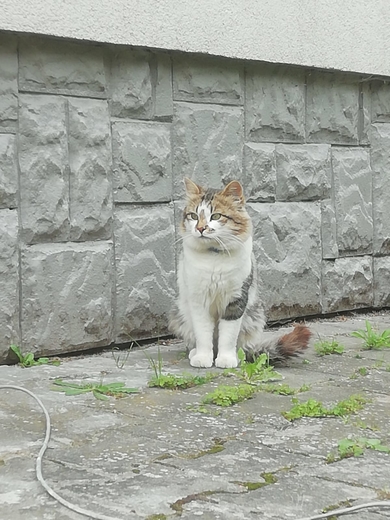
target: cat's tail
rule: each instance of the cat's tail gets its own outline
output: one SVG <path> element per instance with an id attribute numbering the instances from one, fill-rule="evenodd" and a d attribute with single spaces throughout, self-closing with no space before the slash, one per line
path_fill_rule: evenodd
<path id="1" fill-rule="evenodd" d="M 303 353 L 307 349 L 310 338 L 312 334 L 310 330 L 304 325 L 300 324 L 295 326 L 292 331 L 282 336 L 278 336 L 265 339 L 258 345 L 254 348 L 248 347 L 244 347 L 247 361 L 252 361 L 262 353 L 267 353 L 271 362 L 276 362 L 285 360 Z"/>

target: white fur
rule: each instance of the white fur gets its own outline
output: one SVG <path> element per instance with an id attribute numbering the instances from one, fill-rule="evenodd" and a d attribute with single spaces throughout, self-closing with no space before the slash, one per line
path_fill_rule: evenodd
<path id="1" fill-rule="evenodd" d="M 200 238 L 200 232 L 196 230 L 196 221 L 187 221 L 186 225 L 188 234 L 184 237 L 182 258 L 179 264 L 178 274 L 179 296 L 178 305 L 181 315 L 185 318 L 182 327 L 182 337 L 191 341 L 195 337 L 195 343 L 190 353 L 190 364 L 195 367 L 211 367 L 213 363 L 213 339 L 215 329 L 218 325 L 218 355 L 215 361 L 216 366 L 222 368 L 236 367 L 238 363 L 236 351 L 238 338 L 240 331 L 242 319 L 229 321 L 220 319 L 229 303 L 240 296 L 243 283 L 251 271 L 252 239 L 249 235 L 243 243 L 234 237 L 225 236 L 217 231 L 220 226 L 217 221 L 210 221 L 209 225 L 220 236 L 224 243 L 230 242 L 228 250 L 223 250 L 218 242 L 205 238 Z M 210 247 L 220 247 L 223 252 L 217 253 L 210 251 Z"/>

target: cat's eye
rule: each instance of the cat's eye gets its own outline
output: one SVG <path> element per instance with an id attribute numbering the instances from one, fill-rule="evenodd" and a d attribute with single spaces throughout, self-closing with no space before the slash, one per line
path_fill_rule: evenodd
<path id="1" fill-rule="evenodd" d="M 219 213 L 215 213 L 213 214 L 212 214 L 210 218 L 212 219 L 210 220 L 218 220 L 220 219 L 222 215 Z"/>
<path id="2" fill-rule="evenodd" d="M 192 212 L 187 215 L 188 216 L 193 220 L 198 220 L 198 215 L 196 213 Z"/>

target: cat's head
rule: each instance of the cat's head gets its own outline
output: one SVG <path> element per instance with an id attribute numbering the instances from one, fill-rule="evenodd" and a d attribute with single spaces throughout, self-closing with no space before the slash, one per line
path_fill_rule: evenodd
<path id="1" fill-rule="evenodd" d="M 237 181 L 232 181 L 222 190 L 204 188 L 185 177 L 186 199 L 186 206 L 184 210 L 181 231 L 185 238 L 197 239 L 196 245 L 203 248 L 212 245 L 223 250 L 238 247 L 250 237 L 252 232 L 251 220 L 245 208 L 245 202 L 242 185 Z"/>

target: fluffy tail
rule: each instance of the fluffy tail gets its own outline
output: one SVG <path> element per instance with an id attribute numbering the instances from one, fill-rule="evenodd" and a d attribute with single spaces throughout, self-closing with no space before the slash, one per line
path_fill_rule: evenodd
<path id="1" fill-rule="evenodd" d="M 309 340 L 312 334 L 310 330 L 304 325 L 296 325 L 292 331 L 282 336 L 274 337 L 264 341 L 254 349 L 243 347 L 248 361 L 252 361 L 262 353 L 268 353 L 271 362 L 276 362 L 285 360 L 303 353 L 307 349 Z"/>

